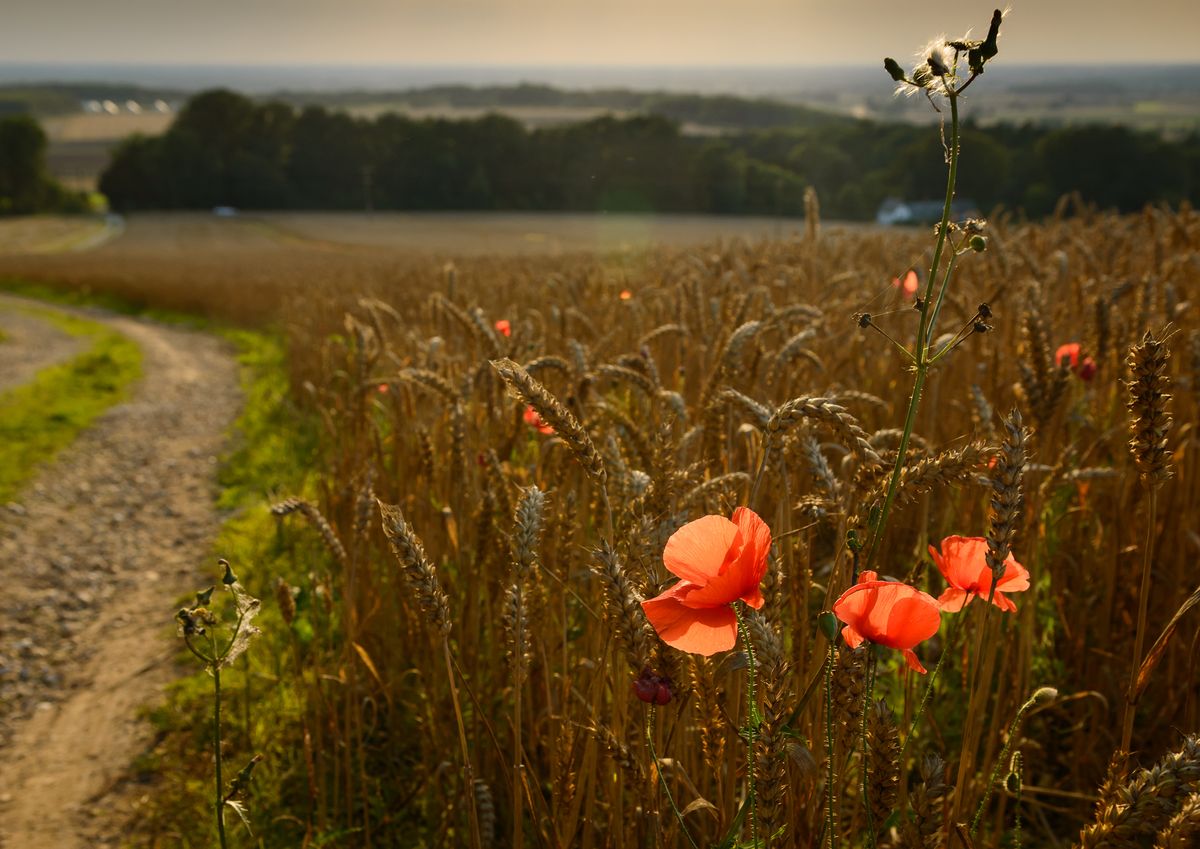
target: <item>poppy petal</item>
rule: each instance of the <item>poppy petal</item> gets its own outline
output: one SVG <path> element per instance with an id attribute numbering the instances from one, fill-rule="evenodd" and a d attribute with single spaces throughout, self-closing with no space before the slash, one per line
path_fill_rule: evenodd
<path id="1" fill-rule="evenodd" d="M 664 564 L 669 571 L 681 578 L 703 587 L 720 574 L 728 553 L 738 533 L 738 527 L 728 519 L 721 516 L 709 515 L 683 525 L 668 540 L 663 555 Z"/>
<path id="2" fill-rule="evenodd" d="M 922 664 L 912 649 L 905 649 L 902 652 L 907 666 L 920 674 L 926 674 L 927 670 Z"/>
<path id="3" fill-rule="evenodd" d="M 856 649 L 864 642 L 864 637 L 860 634 L 850 625 L 846 625 L 842 630 L 842 636 L 847 645 L 852 649 Z"/>
<path id="4" fill-rule="evenodd" d="M 971 601 L 974 596 L 972 593 L 953 587 L 949 587 L 938 598 L 939 608 L 945 612 L 958 612 L 964 608 Z"/>
<path id="5" fill-rule="evenodd" d="M 941 620 L 939 607 L 933 599 L 926 594 L 916 591 L 897 599 L 891 607 L 886 627 L 887 633 L 895 642 L 897 648 L 909 648 L 937 633 Z"/>
<path id="6" fill-rule="evenodd" d="M 647 618 L 665 643 L 681 651 L 708 656 L 734 648 L 737 638 L 737 621 L 733 609 L 727 605 L 719 607 L 695 608 L 684 606 L 674 592 L 674 588 L 655 598 L 641 603 Z"/>

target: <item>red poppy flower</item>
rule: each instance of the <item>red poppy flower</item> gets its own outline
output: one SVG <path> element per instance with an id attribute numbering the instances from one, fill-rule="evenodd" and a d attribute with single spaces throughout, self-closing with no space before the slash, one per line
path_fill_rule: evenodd
<path id="1" fill-rule="evenodd" d="M 1060 367 L 1074 369 L 1078 368 L 1081 352 L 1081 347 L 1079 343 L 1068 343 L 1060 346 L 1055 353 L 1055 364 Z"/>
<path id="2" fill-rule="evenodd" d="M 388 383 L 379 383 L 376 388 L 378 393 L 383 394 L 387 394 L 390 390 Z"/>
<path id="3" fill-rule="evenodd" d="M 511 324 L 509 320 L 505 319 L 500 319 L 495 322 L 494 326 L 497 331 L 506 337 L 511 337 Z"/>
<path id="4" fill-rule="evenodd" d="M 1094 359 L 1089 356 L 1083 357 L 1080 343 L 1066 343 L 1057 349 L 1055 355 L 1055 364 L 1060 367 L 1068 368 L 1081 379 L 1088 383 L 1093 378 L 1097 369 Z"/>
<path id="5" fill-rule="evenodd" d="M 624 301 L 630 300 L 633 296 L 631 290 L 622 290 L 619 295 L 620 299 Z"/>
<path id="6" fill-rule="evenodd" d="M 865 640 L 891 648 L 901 650 L 908 666 L 923 675 L 926 671 L 912 649 L 915 645 L 935 634 L 940 626 L 940 613 L 938 602 L 929 595 L 906 584 L 890 581 L 880 581 L 875 571 L 864 571 L 859 578 L 859 582 L 845 591 L 833 605 L 833 612 L 845 625 L 841 634 L 850 648 L 856 648 Z"/>
<path id="7" fill-rule="evenodd" d="M 647 618 L 664 641 L 679 650 L 707 656 L 733 648 L 737 640 L 737 619 L 731 604 L 739 600 L 758 610 L 764 603 L 759 586 L 765 574 L 771 541 L 770 529 L 757 514 L 744 506 L 733 512 L 732 521 L 721 516 L 709 515 L 680 527 L 668 540 L 663 555 L 664 564 L 670 572 L 682 579 L 662 594 L 642 603 Z"/>
<path id="8" fill-rule="evenodd" d="M 911 300 L 916 295 L 919 285 L 919 279 L 915 270 L 910 269 L 903 277 L 893 278 L 892 285 L 903 293 L 904 297 Z"/>
<path id="9" fill-rule="evenodd" d="M 929 550 L 937 567 L 950 585 L 938 599 L 943 611 L 958 611 L 976 596 L 986 600 L 991 589 L 992 573 L 986 562 L 987 542 L 983 537 L 965 537 L 954 535 L 942 540 L 940 552 L 931 545 Z M 1005 570 L 997 584 L 992 603 L 1005 612 L 1016 612 L 1016 605 L 1003 593 L 1027 590 L 1030 585 L 1029 573 L 1010 553 L 1004 562 Z"/>
<path id="10" fill-rule="evenodd" d="M 526 424 L 544 434 L 554 434 L 554 428 L 543 420 L 534 408 L 531 405 L 526 407 L 523 415 L 523 419 Z"/>

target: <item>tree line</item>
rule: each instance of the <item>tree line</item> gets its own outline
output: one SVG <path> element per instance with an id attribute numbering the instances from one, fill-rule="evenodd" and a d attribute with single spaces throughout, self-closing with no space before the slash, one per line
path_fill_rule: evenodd
<path id="1" fill-rule="evenodd" d="M 50 176 L 46 163 L 47 137 L 37 121 L 26 115 L 16 115 L 0 119 L 0 215 L 29 214 L 48 211 L 67 212 L 82 211 L 86 205 L 85 197 L 65 189 Z"/>
<path id="2" fill-rule="evenodd" d="M 687 136 L 670 117 L 658 114 L 600 118 L 568 125 L 531 129 L 498 113 L 471 120 L 416 119 L 393 113 L 369 120 L 315 106 L 299 109 L 282 102 L 259 103 L 229 90 L 212 90 L 192 97 L 162 137 L 133 136 L 118 147 L 99 184 L 115 210 L 192 209 L 226 205 L 249 209 L 325 209 L 659 211 L 801 215 L 805 187 L 816 188 L 827 216 L 850 219 L 869 219 L 887 196 L 915 200 L 937 197 L 944 180 L 941 143 L 931 128 L 843 118 L 814 125 L 746 131 L 713 138 Z M 1001 204 L 1037 217 L 1050 211 L 1060 195 L 1073 191 L 1100 207 L 1131 211 L 1151 202 L 1200 204 L 1200 134 L 1172 140 L 1118 126 L 1049 128 L 1028 125 L 968 126 L 964 132 L 958 195 L 985 209 Z"/>

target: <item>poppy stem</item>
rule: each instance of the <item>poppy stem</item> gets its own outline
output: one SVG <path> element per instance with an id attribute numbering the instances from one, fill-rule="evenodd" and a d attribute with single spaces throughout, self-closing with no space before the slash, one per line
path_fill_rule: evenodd
<path id="1" fill-rule="evenodd" d="M 1141 664 L 1148 616 L 1149 591 L 1151 587 L 1151 564 L 1153 560 L 1157 506 L 1157 484 L 1152 481 L 1148 492 L 1148 521 L 1138 601 L 1138 615 L 1133 656 L 1127 693 L 1120 750 L 1130 751 L 1137 700 L 1137 682 Z"/>
<path id="2" fill-rule="evenodd" d="M 869 752 L 867 740 L 868 712 L 872 707 L 876 673 L 877 660 L 874 646 L 868 643 L 868 664 L 860 718 L 861 774 L 861 792 L 866 815 L 868 846 L 872 849 L 876 848 L 876 827 L 869 792 Z"/>
<path id="3" fill-rule="evenodd" d="M 733 602 L 733 607 L 747 656 L 747 689 L 748 725 L 746 737 L 747 751 L 747 784 L 750 812 L 751 845 L 756 849 L 760 846 L 759 840 L 756 791 L 755 746 L 758 730 L 762 722 L 762 718 L 758 708 L 756 690 L 756 662 L 750 632 L 739 603 Z"/>
<path id="4" fill-rule="evenodd" d="M 960 134 L 957 96 L 958 92 L 951 88 L 947 92 L 951 110 L 951 127 L 947 156 L 948 173 L 942 217 L 937 230 L 938 235 L 923 298 L 915 350 L 916 356 L 914 380 L 901 439 L 885 498 L 877 519 L 872 524 L 865 569 L 871 569 L 886 527 L 890 508 L 894 502 L 930 364 L 929 341 L 937 311 L 932 309 L 931 301 L 941 268 L 943 255 L 948 236 L 958 168 Z M 943 279 L 938 302 L 939 306 L 947 288 L 952 262 Z"/>
<path id="5" fill-rule="evenodd" d="M 681 830 L 693 849 L 700 848 L 688 829 L 681 812 L 677 806 L 672 794 L 668 783 L 663 775 L 660 763 L 655 750 L 652 731 L 655 714 L 655 705 L 649 704 L 647 712 L 645 730 L 645 734 L 650 754 L 654 764 L 655 770 L 670 806 L 679 824 Z"/>
<path id="6" fill-rule="evenodd" d="M 944 660 L 950 655 L 963 617 L 958 615 L 953 620 L 947 635 L 945 645 L 938 660 L 929 676 L 922 699 L 913 718 L 907 735 L 901 747 L 900 761 L 903 765 L 905 755 L 917 728 L 919 722 L 931 699 L 936 681 Z M 965 596 L 963 606 L 959 608 L 959 614 L 961 614 L 966 605 L 969 596 Z"/>
<path id="7" fill-rule="evenodd" d="M 825 673 L 825 731 L 827 754 L 826 799 L 826 827 L 829 837 L 829 849 L 837 849 L 836 786 L 836 770 L 833 729 L 833 709 L 832 684 L 836 639 L 829 641 L 829 649 Z"/>

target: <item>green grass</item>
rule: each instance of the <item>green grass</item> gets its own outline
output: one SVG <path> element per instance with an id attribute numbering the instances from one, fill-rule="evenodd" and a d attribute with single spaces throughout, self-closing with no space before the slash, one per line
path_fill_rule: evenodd
<path id="1" fill-rule="evenodd" d="M 234 329 L 192 316 L 151 310 L 106 296 L 69 291 L 8 279 L 0 281 L 0 289 L 57 303 L 96 306 L 214 332 L 231 342 L 237 352 L 244 403 L 231 435 L 231 447 L 220 463 L 218 507 L 228 515 L 215 541 L 207 575 L 197 563 L 197 589 L 220 578 L 215 558 L 228 558 L 246 589 L 265 603 L 256 624 L 263 632 L 236 665 L 221 676 L 225 695 L 225 745 L 231 770 L 236 770 L 255 752 L 267 757 L 255 773 L 248 802 L 250 819 L 268 847 L 298 846 L 304 830 L 289 812 L 305 808 L 302 731 L 303 689 L 316 683 L 297 679 L 294 665 L 307 652 L 320 650 L 314 627 L 319 616 L 324 634 L 336 626 L 314 601 L 311 575 L 329 570 L 328 556 L 317 535 L 299 525 L 283 534 L 267 507 L 290 494 L 313 497 L 310 472 L 317 467 L 317 421 L 292 404 L 283 336 L 271 332 Z M 211 708 L 211 680 L 181 647 L 181 668 L 196 670 L 171 686 L 163 703 L 146 710 L 158 733 L 156 748 L 140 756 L 134 770 L 155 788 L 140 815 L 135 843 L 142 835 L 169 833 L 182 836 L 183 845 L 209 846 L 213 838 L 210 801 L 211 759 L 207 737 Z M 299 588 L 297 615 L 290 627 L 283 622 L 273 595 L 277 577 Z M 165 628 L 180 604 L 164 596 L 159 614 Z M 239 845 L 247 836 L 240 826 L 227 821 Z M 315 834 L 316 844 L 339 838 Z"/>
<path id="2" fill-rule="evenodd" d="M 29 383 L 0 394 L 0 503 L 12 500 L 41 464 L 52 459 L 108 408 L 127 397 L 129 386 L 141 376 L 142 356 L 137 344 L 100 323 L 50 310 L 21 306 L 21 311 L 31 314 L 74 336 L 92 339 L 90 349 L 65 363 L 43 369 Z"/>

